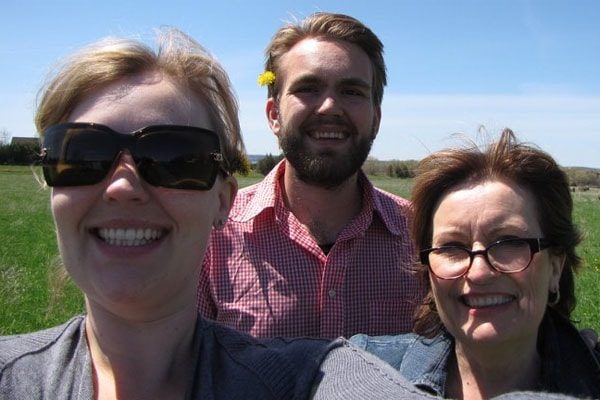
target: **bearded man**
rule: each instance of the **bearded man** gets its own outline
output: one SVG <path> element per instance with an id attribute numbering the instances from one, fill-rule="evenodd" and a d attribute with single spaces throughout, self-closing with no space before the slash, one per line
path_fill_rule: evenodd
<path id="1" fill-rule="evenodd" d="M 270 75 L 266 113 L 269 125 L 278 140 L 285 157 L 263 181 L 240 191 L 227 221 L 222 228 L 213 232 L 201 275 L 198 306 L 202 315 L 256 336 L 309 336 L 332 338 L 362 333 L 373 335 L 395 334 L 411 331 L 413 310 L 422 301 L 423 287 L 409 271 L 415 255 L 408 232 L 409 201 L 373 187 L 361 169 L 379 129 L 381 117 L 381 104 L 386 77 L 382 43 L 368 27 L 350 16 L 327 13 L 316 13 L 297 23 L 285 25 L 276 32 L 266 51 L 266 70 Z"/>

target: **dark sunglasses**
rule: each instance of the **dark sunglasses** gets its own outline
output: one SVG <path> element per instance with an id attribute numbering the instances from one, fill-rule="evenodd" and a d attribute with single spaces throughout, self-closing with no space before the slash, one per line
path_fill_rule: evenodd
<path id="1" fill-rule="evenodd" d="M 119 133 L 104 125 L 92 123 L 64 123 L 49 127 L 44 133 L 41 157 L 41 163 L 45 180 L 49 186 L 80 186 L 100 183 L 111 170 L 116 160 L 124 150 L 128 150 L 134 159 L 138 171 L 144 180 L 151 185 L 169 188 L 193 190 L 209 190 L 213 186 L 219 170 L 228 175 L 222 165 L 223 161 L 218 135 L 212 131 L 197 127 L 170 125 L 159 125 L 146 127 L 129 134 Z"/>

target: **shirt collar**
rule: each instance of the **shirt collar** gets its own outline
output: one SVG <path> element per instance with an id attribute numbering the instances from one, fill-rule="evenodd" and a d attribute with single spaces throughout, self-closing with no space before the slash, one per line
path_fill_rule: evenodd
<path id="1" fill-rule="evenodd" d="M 374 187 L 362 170 L 359 170 L 358 177 L 358 182 L 363 192 L 363 208 L 361 213 L 368 217 L 368 224 L 370 225 L 375 211 L 388 230 L 394 235 L 399 236 L 405 231 L 403 228 L 406 222 L 406 214 L 407 210 L 401 208 L 394 202 L 390 201 L 390 194 L 386 193 L 379 189 Z"/>
<path id="2" fill-rule="evenodd" d="M 406 210 L 402 210 L 394 203 L 386 202 L 386 196 L 383 196 L 381 190 L 374 187 L 362 170 L 358 171 L 358 182 L 362 192 L 362 200 L 363 206 L 355 221 L 361 226 L 368 227 L 372 222 L 374 211 L 376 212 L 383 223 L 390 232 L 395 235 L 401 235 L 403 231 L 403 222 L 406 218 Z M 255 193 L 253 197 L 246 206 L 244 210 L 236 216 L 231 215 L 231 218 L 239 222 L 246 222 L 254 218 L 267 209 L 274 208 L 280 202 L 281 206 L 285 207 L 282 197 L 281 180 L 286 168 L 286 160 L 283 159 L 254 187 Z"/>
<path id="3" fill-rule="evenodd" d="M 267 209 L 275 207 L 277 197 L 281 199 L 280 177 L 283 176 L 285 169 L 285 159 L 283 159 L 259 182 L 253 186 L 241 190 L 255 190 L 255 194 L 240 214 L 236 216 L 231 215 L 231 218 L 239 222 L 246 222 L 254 218 Z"/>

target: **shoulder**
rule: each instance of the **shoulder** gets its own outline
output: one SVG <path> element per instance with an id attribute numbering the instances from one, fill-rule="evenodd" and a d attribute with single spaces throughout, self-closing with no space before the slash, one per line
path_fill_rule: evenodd
<path id="1" fill-rule="evenodd" d="M 398 205 L 402 207 L 410 207 L 411 202 L 408 200 L 395 194 L 386 191 L 377 187 L 373 187 L 375 197 L 381 201 L 387 204 L 394 204 Z"/>
<path id="2" fill-rule="evenodd" d="M 0 370 L 3 370 L 18 361 L 30 356 L 35 358 L 38 357 L 43 357 L 43 354 L 54 349 L 79 340 L 84 319 L 84 316 L 78 316 L 59 326 L 32 333 L 22 334 L 0 337 Z"/>
<path id="3" fill-rule="evenodd" d="M 400 235 L 406 238 L 407 245 L 409 244 L 408 235 L 409 223 L 412 213 L 410 201 L 391 193 L 385 191 L 379 188 L 375 188 L 363 172 L 359 176 L 359 182 L 363 191 L 363 200 L 366 204 L 370 204 L 373 209 L 379 216 L 389 231 L 396 235 Z"/>
<path id="4" fill-rule="evenodd" d="M 411 211 L 411 202 L 408 200 L 401 197 L 378 188 L 374 187 L 373 190 L 373 195 L 376 208 L 383 214 L 387 214 L 404 219 L 410 215 Z"/>
<path id="5" fill-rule="evenodd" d="M 372 182 L 362 170 L 358 173 L 358 180 L 359 184 L 362 189 L 365 196 L 372 196 L 376 206 L 385 206 L 387 207 L 392 206 L 399 207 L 404 213 L 410 206 L 410 201 L 399 196 L 374 186 Z"/>
<path id="6" fill-rule="evenodd" d="M 322 379 L 316 386 L 313 399 L 434 399 L 419 390 L 411 384 L 390 366 L 381 360 L 344 340 L 342 345 L 330 351 L 321 366 Z"/>
<path id="7" fill-rule="evenodd" d="M 84 329 L 84 317 L 77 317 L 62 325 L 54 328 L 33 333 L 0 338 L 0 399 L 5 395 L 9 398 L 27 399 L 42 398 L 72 398 L 75 392 L 82 398 L 91 398 L 93 391 L 93 384 L 91 378 L 91 366 Z"/>
<path id="8" fill-rule="evenodd" d="M 257 191 L 259 191 L 261 186 L 265 183 L 261 181 L 252 185 L 242 188 L 238 191 L 234 200 L 232 211 L 241 211 L 245 205 L 251 201 L 255 196 Z"/>
<path id="9" fill-rule="evenodd" d="M 259 182 L 239 190 L 233 204 L 229 217 L 230 221 L 239 222 L 246 222 L 251 220 L 261 213 L 266 209 L 273 208 L 281 191 L 278 189 L 279 181 L 278 177 L 281 173 L 283 163 L 279 164 L 266 176 Z"/>
<path id="10" fill-rule="evenodd" d="M 219 344 L 223 348 L 232 356 L 242 361 L 254 362 L 255 360 L 261 360 L 267 355 L 267 359 L 278 359 L 280 355 L 283 358 L 290 359 L 294 358 L 299 362 L 307 362 L 316 361 L 320 362 L 321 358 L 334 346 L 331 342 L 323 339 L 313 338 L 256 338 L 223 325 L 210 321 L 204 321 L 205 333 L 209 333 Z"/>
<path id="11" fill-rule="evenodd" d="M 202 353 L 200 357 L 209 357 L 218 362 L 221 368 L 212 372 L 213 377 L 211 381 L 236 382 L 235 387 L 247 390 L 253 390 L 257 393 L 271 393 L 270 398 L 306 398 L 318 374 L 320 366 L 327 354 L 340 344 L 321 339 L 299 338 L 286 339 L 282 338 L 262 339 L 255 338 L 216 323 L 204 320 L 202 324 Z"/>
<path id="12" fill-rule="evenodd" d="M 575 326 L 568 320 L 549 307 L 540 328 L 541 332 L 539 345 L 541 349 L 542 359 L 542 380 L 545 388 L 551 388 L 555 391 L 562 391 L 572 393 L 582 397 L 600 398 L 600 364 L 598 351 L 590 349 Z"/>

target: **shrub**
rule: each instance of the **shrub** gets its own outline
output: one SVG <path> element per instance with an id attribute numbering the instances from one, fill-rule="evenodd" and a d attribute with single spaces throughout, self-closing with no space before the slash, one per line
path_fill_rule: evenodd
<path id="1" fill-rule="evenodd" d="M 267 175 L 275 166 L 280 161 L 283 159 L 283 154 L 275 157 L 270 153 L 261 159 L 256 163 L 256 167 L 257 171 L 263 175 Z"/>
<path id="2" fill-rule="evenodd" d="M 565 171 L 569 178 L 571 186 L 584 187 L 600 187 L 600 171 L 592 169 L 582 168 L 566 168 Z"/>
<path id="3" fill-rule="evenodd" d="M 37 158 L 40 151 L 40 147 L 38 143 L 15 143 L 17 144 L 0 145 L 0 164 L 23 165 L 31 165 Z"/>

